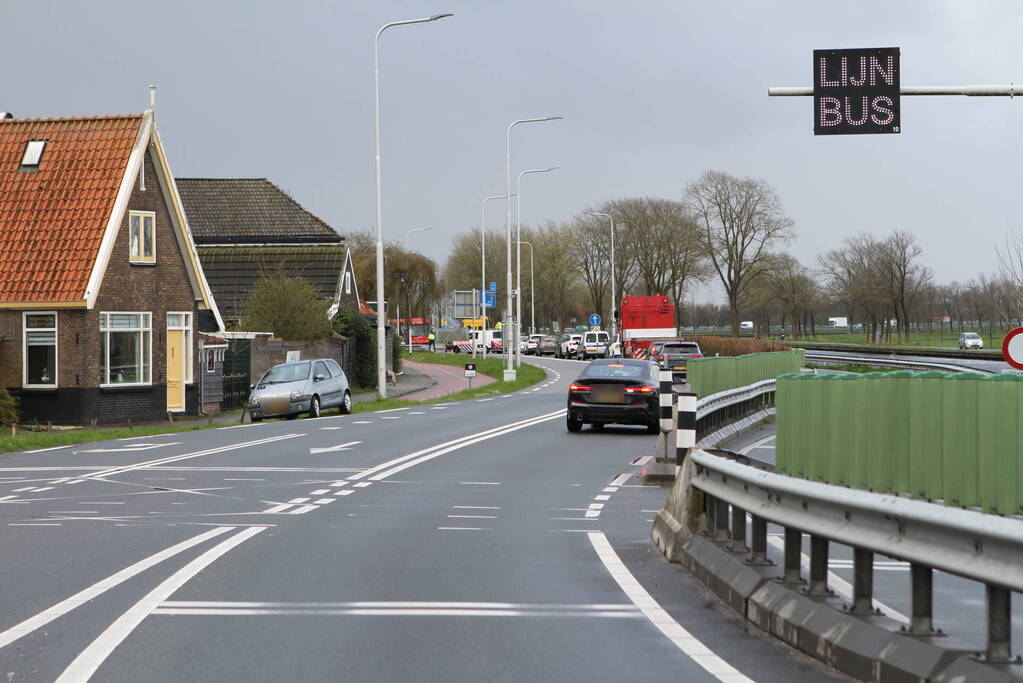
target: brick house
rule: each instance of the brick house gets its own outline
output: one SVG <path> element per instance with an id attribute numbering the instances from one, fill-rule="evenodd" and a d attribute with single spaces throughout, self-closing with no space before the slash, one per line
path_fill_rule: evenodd
<path id="1" fill-rule="evenodd" d="M 198 411 L 200 366 L 196 332 L 223 330 L 223 325 L 193 245 L 187 221 L 150 108 L 141 115 L 36 119 L 0 119 L 0 384 L 19 397 L 24 421 L 50 421 L 64 424 L 159 419 L 171 412 L 194 413 Z"/>

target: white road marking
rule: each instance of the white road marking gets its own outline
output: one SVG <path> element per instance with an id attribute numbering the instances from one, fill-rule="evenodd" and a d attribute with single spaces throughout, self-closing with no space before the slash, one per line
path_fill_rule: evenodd
<path id="1" fill-rule="evenodd" d="M 614 580 L 622 590 L 650 621 L 657 628 L 687 656 L 719 680 L 729 683 L 752 683 L 754 682 L 714 653 L 673 619 L 650 595 L 635 578 L 619 557 L 605 536 L 602 532 L 590 532 L 588 537 L 596 553 Z"/>
<path id="2" fill-rule="evenodd" d="M 330 602 L 308 603 L 272 602 L 229 602 L 167 601 L 153 610 L 151 614 L 215 616 L 236 616 L 297 615 L 319 616 L 332 615 L 361 616 L 502 616 L 612 618 L 643 618 L 641 610 L 630 604 L 535 604 L 468 602 Z"/>
<path id="3" fill-rule="evenodd" d="M 289 504 L 298 504 L 305 503 L 310 499 L 307 497 L 298 497 L 300 498 L 295 498 L 289 501 L 288 500 Z"/>
<path id="4" fill-rule="evenodd" d="M 442 526 L 438 526 L 436 530 L 457 530 L 480 531 L 489 531 L 494 530 L 490 528 L 472 527 L 460 527 Z"/>
<path id="5" fill-rule="evenodd" d="M 57 683 L 83 683 L 89 680 L 106 659 L 155 608 L 208 566 L 235 547 L 266 529 L 266 527 L 248 527 L 219 543 L 196 558 L 168 578 L 130 608 L 116 620 L 82 652 L 78 655 L 57 680 Z"/>
<path id="6" fill-rule="evenodd" d="M 67 445 L 50 447 L 24 451 L 22 453 L 31 454 L 45 452 L 64 449 L 71 448 L 76 444 L 69 444 Z"/>
<path id="7" fill-rule="evenodd" d="M 315 447 L 309 449 L 310 454 L 316 454 L 346 450 L 351 447 L 363 443 L 360 441 L 352 441 L 329 447 Z"/>
<path id="8" fill-rule="evenodd" d="M 367 487 L 372 485 L 372 482 L 359 482 L 354 484 L 354 487 L 362 488 Z"/>
<path id="9" fill-rule="evenodd" d="M 443 410 L 448 409 L 444 406 L 434 406 L 429 409 L 433 410 Z"/>
<path id="10" fill-rule="evenodd" d="M 86 510 L 69 510 L 65 511 L 53 510 L 46 514 L 98 514 L 98 511 Z"/>
<path id="11" fill-rule="evenodd" d="M 549 520 L 560 521 L 597 521 L 596 517 L 599 515 L 595 515 L 591 518 L 584 518 L 562 517 L 548 517 Z"/>
<path id="12" fill-rule="evenodd" d="M 411 415 L 422 415 L 426 413 L 423 411 L 415 411 L 408 413 Z"/>
<path id="13" fill-rule="evenodd" d="M 632 477 L 631 473 L 625 473 L 618 475 L 615 479 L 610 482 L 609 486 L 620 486 L 624 485 L 627 480 Z"/>
<path id="14" fill-rule="evenodd" d="M 313 501 L 313 503 L 317 505 L 322 505 L 332 503 L 334 499 L 332 498 L 323 498 Z"/>
<path id="15" fill-rule="evenodd" d="M 265 481 L 265 478 L 224 478 L 224 481 Z"/>
<path id="16" fill-rule="evenodd" d="M 361 420 L 357 421 L 353 421 L 352 424 L 371 424 L 374 422 L 364 420 Z"/>
<path id="17" fill-rule="evenodd" d="M 493 398 L 485 398 L 481 399 L 478 399 L 477 402 L 486 402 L 494 400 Z"/>
<path id="18" fill-rule="evenodd" d="M 93 502 L 85 501 L 81 501 L 81 505 L 121 505 L 126 504 L 122 501 L 97 501 Z"/>
<path id="19" fill-rule="evenodd" d="M 401 419 L 401 416 L 384 416 L 379 419 L 388 420 L 396 420 Z"/>
<path id="20" fill-rule="evenodd" d="M 610 499 L 610 496 L 605 494 L 601 494 L 603 495 L 596 495 L 593 500 L 602 501 L 606 501 Z"/>
<path id="21" fill-rule="evenodd" d="M 343 428 L 344 427 L 338 426 L 333 426 L 329 427 L 321 427 L 318 429 L 323 430 L 339 430 Z"/>
<path id="22" fill-rule="evenodd" d="M 341 490 L 334 493 L 335 496 L 345 496 L 354 493 L 354 490 L 350 489 L 343 489 L 345 490 Z"/>
<path id="23" fill-rule="evenodd" d="M 12 490 L 16 493 L 34 490 L 32 489 L 36 488 L 33 486 L 31 487 L 26 487 Z"/>
<path id="24" fill-rule="evenodd" d="M 272 507 L 266 510 L 262 511 L 262 514 L 273 514 L 280 513 L 287 509 L 293 506 L 290 504 L 281 504 Z"/>
<path id="25" fill-rule="evenodd" d="M 473 509 L 496 510 L 502 509 L 498 506 L 479 506 L 457 505 L 450 506 L 454 509 Z"/>
<path id="26" fill-rule="evenodd" d="M 650 462 L 654 457 L 650 455 L 642 456 L 638 457 L 630 463 L 637 466 L 643 466 Z"/>
<path id="27" fill-rule="evenodd" d="M 258 422 L 260 423 L 255 423 L 243 424 L 225 427 L 217 428 L 217 430 L 227 430 L 241 428 L 262 426 L 267 423 Z"/>
<path id="28" fill-rule="evenodd" d="M 829 570 L 828 575 L 828 587 L 851 603 L 853 599 L 853 588 L 851 584 Z M 907 626 L 910 622 L 909 618 L 896 610 L 874 598 L 873 607 L 884 613 L 889 617 Z M 769 535 L 768 543 L 784 552 L 784 539 Z M 809 571 L 810 559 L 805 553 L 801 553 L 801 565 L 804 570 Z"/>
<path id="29" fill-rule="evenodd" d="M 311 490 L 310 495 L 322 495 L 328 493 L 329 493 L 329 489 L 318 489 L 313 491 L 312 492 Z"/>
<path id="30" fill-rule="evenodd" d="M 49 487 L 39 487 L 32 490 L 35 492 L 42 492 L 52 490 L 55 488 L 51 486 L 47 486 Z"/>
<path id="31" fill-rule="evenodd" d="M 588 509 L 593 510 L 602 510 L 605 504 L 601 503 L 593 503 L 588 506 Z"/>
<path id="32" fill-rule="evenodd" d="M 145 444 L 139 444 L 117 448 L 108 448 L 90 449 L 75 451 L 78 453 L 116 453 L 141 451 L 180 444 L 182 442 L 171 442 L 167 443 Z"/>
<path id="33" fill-rule="evenodd" d="M 9 523 L 8 526 L 61 526 L 61 523 L 31 523 L 25 522 L 27 523 Z"/>
<path id="34" fill-rule="evenodd" d="M 303 505 L 288 513 L 296 515 L 299 514 L 304 514 L 319 507 L 316 505 Z"/>
<path id="35" fill-rule="evenodd" d="M 346 481 L 342 480 L 343 481 L 337 481 L 330 484 L 329 485 L 329 486 L 334 487 L 342 487 L 348 484 L 350 482 Z"/>
<path id="36" fill-rule="evenodd" d="M 608 486 L 603 489 L 603 491 L 609 493 L 613 493 L 618 491 L 618 487 Z"/>
<path id="37" fill-rule="evenodd" d="M 127 567 L 35 615 L 0 633 L 0 648 L 10 644 L 42 627 L 78 607 L 87 603 L 108 590 L 128 580 L 161 562 L 205 541 L 234 529 L 234 527 L 225 526 L 209 530 L 141 560 Z"/>
<path id="38" fill-rule="evenodd" d="M 456 515 L 450 514 L 446 516 L 449 518 L 462 519 L 497 519 L 498 517 L 494 515 Z"/>
<path id="39" fill-rule="evenodd" d="M 765 447 L 761 445 L 776 438 L 776 434 L 773 434 L 758 440 L 740 450 L 739 454 L 743 455 L 747 455 L 751 451 L 760 448 Z"/>
<path id="40" fill-rule="evenodd" d="M 585 513 L 585 517 L 588 518 L 594 518 L 599 517 L 601 513 L 600 512 L 599 510 L 587 510 Z"/>
<path id="41" fill-rule="evenodd" d="M 389 409 L 377 411 L 374 411 L 374 414 L 381 414 L 395 412 L 408 410 L 408 407 L 401 407 L 399 408 Z"/>
<path id="42" fill-rule="evenodd" d="M 462 485 L 500 485 L 500 482 L 493 482 L 471 481 L 463 481 L 459 483 Z"/>

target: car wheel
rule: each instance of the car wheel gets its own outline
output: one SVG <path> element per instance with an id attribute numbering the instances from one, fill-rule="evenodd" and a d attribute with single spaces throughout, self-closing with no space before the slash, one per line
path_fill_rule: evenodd
<path id="1" fill-rule="evenodd" d="M 592 431 L 603 431 L 605 424 L 603 423 L 592 423 L 591 426 Z"/>
<path id="2" fill-rule="evenodd" d="M 263 417 L 254 417 L 250 415 L 250 418 L 252 422 L 259 422 L 263 421 Z"/>
<path id="3" fill-rule="evenodd" d="M 297 413 L 291 413 L 293 414 L 288 414 L 285 419 L 292 420 L 293 420 L 297 418 L 299 414 Z"/>
<path id="4" fill-rule="evenodd" d="M 568 414 L 566 419 L 567 421 L 566 425 L 569 432 L 576 433 L 581 431 L 582 427 L 582 422 L 578 420 L 574 419 L 572 414 Z"/>
<path id="5" fill-rule="evenodd" d="M 342 401 L 339 410 L 341 414 L 351 414 L 352 410 L 353 402 L 350 392 L 346 390 Z"/>
<path id="6" fill-rule="evenodd" d="M 647 434 L 658 434 L 660 430 L 659 423 L 656 421 L 647 424 Z"/>
<path id="7" fill-rule="evenodd" d="M 321 413 L 320 408 L 320 401 L 319 397 L 314 395 L 310 402 L 310 408 L 308 414 L 310 418 L 319 418 Z"/>

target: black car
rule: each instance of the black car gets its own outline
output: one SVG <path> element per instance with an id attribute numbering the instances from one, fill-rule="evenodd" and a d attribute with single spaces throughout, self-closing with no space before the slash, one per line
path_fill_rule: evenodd
<path id="1" fill-rule="evenodd" d="M 567 401 L 567 429 L 571 432 L 579 432 L 584 424 L 589 424 L 597 431 L 607 423 L 645 425 L 649 433 L 657 433 L 659 428 L 658 417 L 658 404 L 659 365 L 651 361 L 635 359 L 599 359 L 591 362 L 570 386 Z"/>

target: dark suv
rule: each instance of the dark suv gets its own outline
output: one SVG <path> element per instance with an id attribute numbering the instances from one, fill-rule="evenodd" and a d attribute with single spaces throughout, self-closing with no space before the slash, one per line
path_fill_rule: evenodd
<path id="1" fill-rule="evenodd" d="M 672 378 L 674 383 L 679 383 L 685 380 L 687 373 L 687 361 L 690 359 L 703 357 L 699 345 L 695 342 L 680 341 L 682 342 L 666 342 L 660 345 L 649 359 L 659 364 L 660 369 L 672 371 Z"/>

